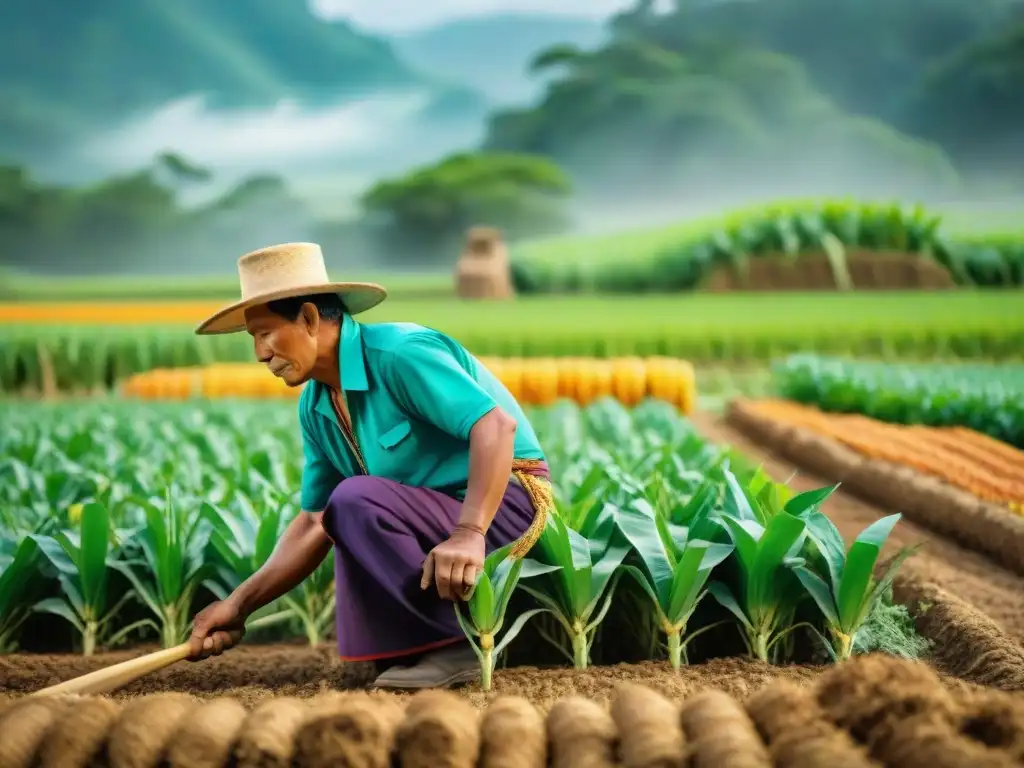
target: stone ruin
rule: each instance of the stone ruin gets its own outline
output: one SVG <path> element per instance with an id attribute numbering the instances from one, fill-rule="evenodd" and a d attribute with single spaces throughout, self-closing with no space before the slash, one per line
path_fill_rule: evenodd
<path id="1" fill-rule="evenodd" d="M 459 298 L 472 299 L 508 299 L 514 297 L 508 251 L 497 229 L 486 227 L 473 227 L 467 234 L 467 241 L 456 267 L 456 293 Z"/>

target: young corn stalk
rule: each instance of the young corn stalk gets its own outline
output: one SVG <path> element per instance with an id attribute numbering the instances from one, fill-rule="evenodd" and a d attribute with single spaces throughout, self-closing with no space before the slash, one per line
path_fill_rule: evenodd
<path id="1" fill-rule="evenodd" d="M 142 621 L 157 631 L 165 648 L 183 642 L 188 633 L 193 598 L 200 586 L 204 586 L 222 600 L 227 594 L 222 585 L 215 581 L 216 570 L 213 564 L 203 561 L 209 534 L 209 524 L 201 514 L 190 514 L 172 500 L 168 489 L 163 509 L 148 501 L 143 504 L 146 524 L 136 535 L 142 557 L 112 564 L 126 576 L 155 618 Z"/>
<path id="2" fill-rule="evenodd" d="M 666 634 L 670 664 L 677 670 L 686 659 L 686 647 L 691 640 L 719 624 L 713 624 L 687 636 L 686 631 L 690 618 L 706 594 L 705 585 L 713 569 L 731 555 L 734 548 L 732 544 L 721 544 L 701 539 L 700 535 L 714 534 L 709 516 L 713 508 L 713 486 L 705 485 L 691 499 L 684 514 L 692 521 L 689 528 L 675 528 L 680 532 L 674 535 L 669 523 L 659 514 L 648 514 L 642 505 L 616 510 L 617 525 L 639 556 L 644 566 L 642 570 L 632 565 L 623 566 L 624 570 L 633 577 L 650 597 L 662 631 Z"/>
<path id="3" fill-rule="evenodd" d="M 917 548 L 904 548 L 891 560 L 882 578 L 876 581 L 873 572 L 882 548 L 901 515 L 895 514 L 880 519 L 863 530 L 847 551 L 840 533 L 829 519 L 814 507 L 798 514 L 806 521 L 808 534 L 823 562 L 810 567 L 802 563 L 792 563 L 791 568 L 824 615 L 828 638 L 819 636 L 834 661 L 843 661 L 850 658 L 860 632 L 903 563 Z"/>
<path id="4" fill-rule="evenodd" d="M 464 617 L 460 602 L 455 601 L 455 611 L 459 624 L 479 659 L 481 670 L 481 686 L 486 692 L 491 689 L 493 672 L 497 658 L 508 645 L 522 630 L 529 619 L 545 609 L 535 609 L 527 611 L 518 616 L 496 645 L 495 638 L 503 627 L 508 604 L 520 578 L 524 563 L 522 559 L 508 560 L 511 544 L 491 553 L 485 560 L 484 567 L 468 600 L 468 618 Z"/>
<path id="5" fill-rule="evenodd" d="M 797 607 L 805 592 L 787 566 L 798 559 L 806 537 L 806 522 L 782 509 L 769 509 L 761 503 L 761 494 L 754 506 L 731 472 L 725 470 L 726 477 L 724 522 L 735 547 L 739 575 L 738 596 L 724 583 L 717 581 L 708 586 L 709 593 L 739 620 L 744 641 L 750 654 L 761 661 L 769 662 L 776 656 L 773 652 L 775 644 L 801 625 L 792 623 Z"/>
<path id="6" fill-rule="evenodd" d="M 57 531 L 52 536 L 34 535 L 34 539 L 41 553 L 57 571 L 57 576 L 64 596 L 43 599 L 34 606 L 34 611 L 54 614 L 68 621 L 78 633 L 81 640 L 83 656 L 92 656 L 100 640 L 113 645 L 129 634 L 145 625 L 144 621 L 135 622 L 108 636 L 107 630 L 124 604 L 135 597 L 134 590 L 129 590 L 108 610 L 108 572 L 117 562 L 110 557 L 111 527 L 107 506 L 97 503 L 88 503 L 81 507 L 79 531 Z"/>
<path id="7" fill-rule="evenodd" d="M 527 559 L 523 569 L 521 588 L 539 602 L 555 619 L 569 638 L 571 653 L 555 639 L 544 635 L 552 644 L 564 651 L 577 670 L 588 667 L 594 633 L 608 612 L 620 573 L 619 568 L 630 550 L 629 544 L 617 529 L 612 506 L 591 507 L 592 513 L 583 521 L 581 532 L 571 529 L 559 516 L 551 515 L 543 532 L 534 549 L 535 557 Z M 537 588 L 524 583 L 528 579 L 537 583 Z"/>

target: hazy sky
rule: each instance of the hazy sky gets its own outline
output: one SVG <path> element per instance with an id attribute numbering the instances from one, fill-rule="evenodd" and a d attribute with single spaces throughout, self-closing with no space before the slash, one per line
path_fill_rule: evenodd
<path id="1" fill-rule="evenodd" d="M 536 12 L 599 18 L 604 18 L 633 4 L 630 0 L 558 0 L 557 4 L 549 0 L 312 0 L 313 6 L 324 16 L 347 17 L 363 28 L 383 32 L 400 32 L 431 25 L 455 17 L 462 17 L 494 12 Z"/>

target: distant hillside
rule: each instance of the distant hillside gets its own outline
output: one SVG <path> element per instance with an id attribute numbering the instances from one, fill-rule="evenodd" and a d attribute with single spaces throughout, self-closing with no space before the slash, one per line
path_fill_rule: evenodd
<path id="1" fill-rule="evenodd" d="M 553 45 L 567 43 L 586 49 L 602 44 L 607 36 L 603 23 L 575 17 L 539 14 L 489 14 L 445 23 L 425 30 L 393 38 L 393 45 L 398 54 L 418 70 L 447 80 L 466 84 L 485 94 L 491 103 L 504 105 L 528 101 L 541 91 L 543 80 L 527 71 L 529 63 L 537 53 Z"/>
<path id="2" fill-rule="evenodd" d="M 0 157 L 16 158 L 46 150 L 89 128 L 101 127 L 135 113 L 196 93 L 208 94 L 211 104 L 222 106 L 269 106 L 285 96 L 317 103 L 389 88 L 423 84 L 425 80 L 399 58 L 386 41 L 359 33 L 343 22 L 326 22 L 310 14 L 306 0 L 86 0 L 70 3 L 59 0 L 0 3 L 0 125 Z"/>

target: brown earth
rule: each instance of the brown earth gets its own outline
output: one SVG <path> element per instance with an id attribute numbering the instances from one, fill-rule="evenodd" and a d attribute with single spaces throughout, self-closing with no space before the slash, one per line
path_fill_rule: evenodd
<path id="1" fill-rule="evenodd" d="M 668 766 L 904 766 L 1014 766 L 1024 759 L 1024 701 L 1003 692 L 949 689 L 928 665 L 869 654 L 823 672 L 813 681 L 777 679 L 748 696 L 719 690 L 656 689 L 630 680 L 610 689 L 605 703 L 587 697 L 592 691 L 559 690 L 557 701 L 541 708 L 511 689 L 481 708 L 455 693 L 435 691 L 404 697 L 332 692 L 305 698 L 279 696 L 244 705 L 229 696 L 202 700 L 177 692 L 120 700 L 100 697 L 0 700 L 0 764 L 6 768 L 100 766 L 105 768 L 251 766 L 422 766 L 536 768 L 544 766 Z"/>
<path id="2" fill-rule="evenodd" d="M 704 290 L 715 292 L 744 291 L 832 291 L 837 289 L 830 263 L 823 252 L 812 252 L 799 255 L 795 260 L 782 255 L 753 256 L 747 260 L 748 273 L 745 277 L 732 265 L 715 266 L 702 286 Z M 854 287 L 860 290 L 935 290 L 956 289 L 957 285 L 946 268 L 927 257 L 901 252 L 856 251 L 847 253 L 847 267 Z"/>
<path id="3" fill-rule="evenodd" d="M 914 480 L 914 486 L 939 482 L 929 478 L 905 476 L 909 470 L 893 466 L 887 468 L 899 482 L 872 486 L 873 475 L 863 484 L 856 483 L 857 475 L 849 468 L 868 462 L 834 442 L 800 430 L 779 430 L 770 448 L 760 441 L 767 439 L 763 430 L 755 438 L 744 433 L 752 428 L 753 421 L 736 417 L 737 409 L 732 408 L 731 420 L 744 423 L 744 432 L 712 414 L 696 414 L 693 419 L 699 431 L 710 440 L 729 445 L 761 464 L 777 481 L 784 481 L 799 492 L 833 484 L 843 476 L 843 486 L 829 498 L 823 508 L 849 543 L 868 525 L 890 512 L 903 512 L 904 517 L 892 532 L 885 551 L 890 555 L 903 546 L 921 545 L 920 549 L 903 567 L 917 583 L 929 584 L 956 598 L 959 606 L 971 606 L 986 616 L 1015 642 L 1008 650 L 1024 662 L 1024 577 L 998 564 L 972 546 L 988 543 L 992 549 L 998 540 L 967 533 L 970 516 L 955 517 L 945 505 L 962 493 L 948 486 L 945 501 L 934 496 L 926 507 L 912 497 L 913 490 L 907 480 Z M 878 503 L 878 498 L 886 488 L 891 495 L 883 508 L 855 494 L 863 494 Z M 935 531 L 935 520 L 945 521 L 948 537 Z M 1001 519 L 1009 520 L 1015 517 L 1006 510 L 1000 510 Z M 792 460 L 797 454 L 814 469 Z"/>

